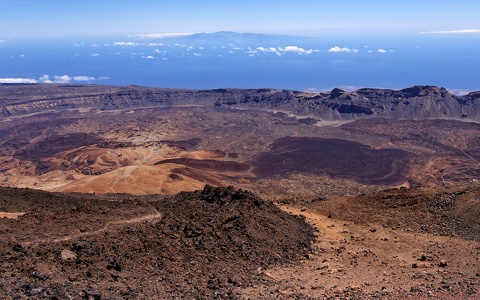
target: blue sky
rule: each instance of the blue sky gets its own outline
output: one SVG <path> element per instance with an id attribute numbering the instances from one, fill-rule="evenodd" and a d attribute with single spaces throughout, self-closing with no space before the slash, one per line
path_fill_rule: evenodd
<path id="1" fill-rule="evenodd" d="M 368 32 L 408 32 L 466 30 L 480 30 L 480 0 L 344 0 L 339 1 L 325 0 L 259 0 L 255 1 L 195 0 L 162 1 L 154 0 L 86 0 L 79 1 L 53 0 L 0 0 L 0 38 L 98 35 L 180 32 L 210 32 L 226 30 L 230 31 L 317 35 L 332 33 L 353 31 Z"/>

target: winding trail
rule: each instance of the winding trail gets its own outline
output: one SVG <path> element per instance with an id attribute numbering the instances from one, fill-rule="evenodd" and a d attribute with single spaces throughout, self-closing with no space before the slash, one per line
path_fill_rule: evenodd
<path id="1" fill-rule="evenodd" d="M 131 174 L 138 166 L 128 166 L 118 169 L 120 170 L 124 173 L 120 176 L 117 176 L 117 177 L 108 190 L 109 193 L 115 193 L 115 191 L 114 187 L 121 181 L 129 178 Z"/>
<path id="2" fill-rule="evenodd" d="M 121 227 L 133 224 L 152 222 L 152 221 L 157 222 L 162 219 L 163 215 L 154 208 L 154 213 L 123 220 L 107 222 L 104 226 L 97 230 L 68 235 L 60 238 L 52 239 L 45 239 L 22 243 L 25 246 L 35 244 L 50 243 L 54 243 L 68 241 L 86 236 L 95 235 L 107 231 L 110 227 L 115 226 L 119 226 Z"/>

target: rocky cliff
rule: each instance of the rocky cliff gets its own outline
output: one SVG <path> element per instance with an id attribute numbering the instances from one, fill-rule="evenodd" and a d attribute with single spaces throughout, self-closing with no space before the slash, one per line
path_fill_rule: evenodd
<path id="1" fill-rule="evenodd" d="M 480 120 L 480 92 L 474 92 L 464 96 L 455 96 L 443 88 L 431 86 L 416 86 L 399 90 L 365 88 L 349 92 L 337 88 L 325 93 L 307 93 L 296 91 L 268 89 L 225 89 L 203 90 L 164 89 L 129 86 L 122 87 L 91 85 L 62 85 L 46 84 L 22 85 L 2 84 L 0 88 L 0 96 L 1 116 L 11 116 L 56 110 L 74 109 L 113 110 L 146 107 L 194 106 L 212 107 L 230 107 L 268 110 L 327 120 L 353 119 L 377 117 L 400 119 L 463 119 Z"/>

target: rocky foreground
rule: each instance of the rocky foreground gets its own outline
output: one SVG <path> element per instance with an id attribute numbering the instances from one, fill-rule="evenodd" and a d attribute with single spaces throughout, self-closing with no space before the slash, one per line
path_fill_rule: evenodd
<path id="1" fill-rule="evenodd" d="M 157 196 L 139 197 L 124 195 L 99 196 L 80 194 L 55 194 L 23 189 L 2 189 L 0 195 L 0 207 L 5 216 L 0 221 L 0 266 L 2 299 L 182 299 L 188 298 L 203 299 L 240 298 L 242 289 L 253 286 L 267 279 L 263 269 L 306 257 L 309 253 L 314 229 L 302 219 L 289 214 L 245 191 L 206 186 L 203 190 L 170 197 Z M 13 215 L 6 212 L 18 212 Z"/>
<path id="2" fill-rule="evenodd" d="M 170 196 L 99 195 L 50 193 L 25 189 L 0 189 L 0 266 L 2 299 L 311 299 L 477 299 L 480 291 L 480 227 L 479 184 L 472 184 L 460 188 L 411 190 L 405 189 L 391 189 L 360 197 L 306 198 L 286 198 L 276 205 L 255 196 L 247 191 L 207 186 L 202 190 Z"/>

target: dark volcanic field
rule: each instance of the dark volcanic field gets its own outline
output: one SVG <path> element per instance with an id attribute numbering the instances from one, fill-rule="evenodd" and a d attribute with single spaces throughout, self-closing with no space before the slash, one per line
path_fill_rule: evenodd
<path id="1" fill-rule="evenodd" d="M 27 213 L 17 219 L 0 218 L 0 270 L 2 299 L 214 299 L 238 298 L 237 290 L 268 280 L 262 269 L 305 257 L 310 250 L 310 243 L 313 238 L 313 229 L 302 219 L 282 211 L 270 202 L 266 202 L 246 191 L 206 186 L 203 190 L 174 196 L 150 196 L 110 195 L 100 196 L 81 194 L 48 193 L 26 189 L 0 189 L 0 211 Z"/>
<path id="2" fill-rule="evenodd" d="M 259 155 L 256 159 L 254 172 L 258 177 L 262 178 L 282 175 L 295 172 L 310 173 L 318 175 L 327 174 L 333 177 L 348 178 L 365 184 L 384 185 L 402 184 L 406 180 L 405 176 L 408 171 L 407 161 L 413 155 L 406 151 L 395 149 L 381 149 L 377 150 L 357 142 L 338 139 L 333 139 L 297 137 L 286 137 L 274 141 L 270 147 L 270 151 Z"/>

